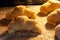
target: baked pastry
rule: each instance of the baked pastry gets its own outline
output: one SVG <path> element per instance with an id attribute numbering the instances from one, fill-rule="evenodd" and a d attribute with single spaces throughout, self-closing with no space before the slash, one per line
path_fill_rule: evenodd
<path id="1" fill-rule="evenodd" d="M 28 18 L 35 19 L 36 17 L 36 13 L 32 10 L 28 8 L 27 8 L 24 6 L 19 5 L 21 6 L 16 6 L 14 10 L 8 13 L 7 13 L 5 17 L 8 19 L 13 20 L 18 16 L 26 15 Z"/>
<path id="2" fill-rule="evenodd" d="M 60 22 L 60 9 L 57 9 L 55 10 L 48 15 L 47 18 L 47 22 L 50 24 L 56 25 L 56 23 Z"/>
<path id="3" fill-rule="evenodd" d="M 20 31 L 24 30 L 22 31 L 26 30 L 30 32 L 30 31 L 35 32 L 36 32 L 40 33 L 41 31 L 39 27 L 41 26 L 38 25 L 38 21 L 37 23 L 36 21 L 32 19 L 28 19 L 27 16 L 20 16 L 16 18 L 16 20 L 8 25 L 8 33 L 10 34 L 15 32 L 16 31 Z"/>
<path id="4" fill-rule="evenodd" d="M 39 14 L 47 15 L 48 14 L 54 10 L 58 8 L 60 8 L 60 1 L 54 0 L 48 0 L 47 2 L 42 5 L 41 5 Z"/>
<path id="5" fill-rule="evenodd" d="M 55 36 L 60 40 L 60 24 L 58 24 L 55 29 Z"/>

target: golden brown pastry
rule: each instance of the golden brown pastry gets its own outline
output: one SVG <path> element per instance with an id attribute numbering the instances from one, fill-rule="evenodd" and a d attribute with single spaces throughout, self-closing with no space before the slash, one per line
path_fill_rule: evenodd
<path id="1" fill-rule="evenodd" d="M 60 1 L 54 0 L 48 0 L 47 2 L 42 5 L 41 5 L 39 14 L 47 15 L 48 14 L 54 10 L 58 8 L 60 8 Z"/>
<path id="2" fill-rule="evenodd" d="M 18 16 L 26 15 L 28 18 L 35 19 L 36 17 L 36 13 L 32 10 L 28 8 L 27 8 L 24 6 L 23 6 L 19 5 L 21 6 L 16 6 L 14 10 L 6 14 L 6 18 L 12 20 L 16 18 Z"/>
<path id="3" fill-rule="evenodd" d="M 60 9 L 57 9 L 55 10 L 49 14 L 47 18 L 47 22 L 50 24 L 56 25 L 56 23 L 60 22 Z"/>
<path id="4" fill-rule="evenodd" d="M 32 19 L 28 19 L 28 17 L 26 16 L 20 16 L 16 18 L 16 20 L 8 25 L 8 33 L 10 34 L 16 32 L 14 31 L 19 31 L 24 30 L 22 31 L 26 30 L 30 32 L 30 31 L 35 32 L 41 33 L 40 32 L 42 31 L 38 28 L 41 26 L 38 26 L 38 22 L 36 22 L 36 21 Z"/>

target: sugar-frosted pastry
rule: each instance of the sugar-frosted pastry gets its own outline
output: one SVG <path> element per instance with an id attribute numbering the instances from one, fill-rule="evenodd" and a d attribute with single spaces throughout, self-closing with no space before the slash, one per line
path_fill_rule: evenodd
<path id="1" fill-rule="evenodd" d="M 40 32 L 42 31 L 38 28 L 41 26 L 39 26 L 37 21 L 36 23 L 36 21 L 32 19 L 28 19 L 27 16 L 20 16 L 16 18 L 16 20 L 8 25 L 8 33 L 15 33 L 13 32 L 17 31 L 21 30 L 19 31 L 24 30 L 22 31 L 26 30 L 30 32 L 30 31 L 35 32 L 41 33 Z"/>

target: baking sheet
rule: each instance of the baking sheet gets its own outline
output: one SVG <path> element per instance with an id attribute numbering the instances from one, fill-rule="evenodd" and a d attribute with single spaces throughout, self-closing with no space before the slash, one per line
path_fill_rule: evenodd
<path id="1" fill-rule="evenodd" d="M 48 29 L 46 28 L 46 23 L 47 23 L 47 16 L 44 17 L 41 17 L 41 16 L 37 16 L 36 20 L 39 22 L 41 30 L 42 29 L 42 33 L 41 34 L 35 37 L 29 37 L 29 38 L 28 37 L 24 38 L 23 36 L 22 38 L 18 38 L 14 40 L 55 40 L 54 36 L 55 36 L 55 32 L 54 32 L 54 29 Z M 14 7 L 3 7 L 3 8 L 0 8 L 0 19 L 4 18 L 5 14 L 7 13 L 15 8 Z M 36 13 L 39 13 L 40 10 L 39 9 L 40 9 L 40 5 L 26 5 L 26 7 L 30 8 L 30 9 L 34 10 Z M 2 38 L 1 40 L 3 40 Z M 1 27 L 1 26 L 0 26 Z M 1 29 L 1 28 L 0 29 Z M 2 28 L 3 29 L 3 28 Z"/>

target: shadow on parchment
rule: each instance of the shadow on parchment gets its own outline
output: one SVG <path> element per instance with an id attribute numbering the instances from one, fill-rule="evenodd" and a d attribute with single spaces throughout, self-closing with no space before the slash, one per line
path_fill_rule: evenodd
<path id="1" fill-rule="evenodd" d="M 0 35 L 0 39 L 1 38 L 5 40 L 29 40 L 27 39 L 35 37 L 41 34 L 37 33 L 31 32 L 29 32 L 25 30 L 23 31 L 16 31 L 16 32 L 12 34 L 8 34 L 7 32 L 7 30 L 4 34 Z"/>
<path id="2" fill-rule="evenodd" d="M 60 24 L 60 22 L 56 22 L 56 25 L 49 24 L 48 21 L 45 25 L 46 29 L 50 30 L 54 30 L 56 26 Z"/>
<path id="3" fill-rule="evenodd" d="M 12 21 L 5 18 L 4 18 L 0 20 L 0 26 L 6 26 Z"/>
<path id="4" fill-rule="evenodd" d="M 37 14 L 39 17 L 45 17 L 49 14 L 46 15 L 40 12 Z"/>

